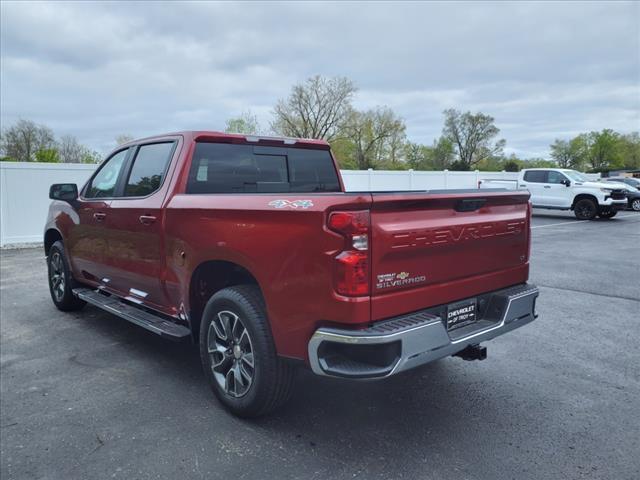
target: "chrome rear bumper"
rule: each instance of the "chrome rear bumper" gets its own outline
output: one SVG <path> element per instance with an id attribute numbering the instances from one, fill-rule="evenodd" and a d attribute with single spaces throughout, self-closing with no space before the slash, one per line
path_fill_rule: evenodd
<path id="1" fill-rule="evenodd" d="M 331 328 L 318 328 L 308 343 L 308 351 L 311 368 L 317 375 L 364 379 L 383 378 L 459 352 L 471 345 L 476 345 L 527 324 L 535 319 L 535 301 L 539 293 L 536 285 L 522 284 L 481 296 L 483 305 L 479 310 L 479 320 L 473 324 L 448 331 L 439 315 L 433 313 L 438 308 L 432 308 L 379 322 L 364 330 L 351 330 Z"/>

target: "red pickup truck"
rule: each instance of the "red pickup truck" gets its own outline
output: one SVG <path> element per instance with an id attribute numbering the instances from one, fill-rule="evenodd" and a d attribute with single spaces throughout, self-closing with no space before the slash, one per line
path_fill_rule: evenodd
<path id="1" fill-rule="evenodd" d="M 120 146 L 101 165 L 79 192 L 76 184 L 54 184 L 50 190 L 51 204 L 44 235 L 51 299 L 60 310 L 76 310 L 89 303 L 169 339 L 198 342 L 205 375 L 218 399 L 237 415 L 259 416 L 282 404 L 289 396 L 297 363 L 305 365 L 318 375 L 356 379 L 380 379 L 453 354 L 468 360 L 485 358 L 487 350 L 479 344 L 534 320 L 538 289 L 528 283 L 530 244 L 530 208 L 528 192 L 497 189 L 406 192 L 346 192 L 328 143 L 318 140 L 256 137 L 203 131 L 190 131 L 142 139 Z"/>

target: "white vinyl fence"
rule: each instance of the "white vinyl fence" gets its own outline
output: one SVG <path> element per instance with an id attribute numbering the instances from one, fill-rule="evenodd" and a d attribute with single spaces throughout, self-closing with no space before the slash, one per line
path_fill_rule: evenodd
<path id="1" fill-rule="evenodd" d="M 488 172 L 472 171 L 468 172 L 450 171 L 416 171 L 412 170 L 396 171 L 379 171 L 371 170 L 342 170 L 341 174 L 347 191 L 378 191 L 411 190 L 463 189 L 478 188 L 479 181 L 485 179 L 508 180 L 515 180 L 519 177 L 517 172 Z"/>
<path id="2" fill-rule="evenodd" d="M 50 185 L 56 183 L 76 183 L 80 189 L 97 166 L 90 164 L 57 164 L 0 162 L 0 247 L 41 242 L 49 203 L 48 193 Z M 485 179 L 502 180 L 515 180 L 518 174 L 513 172 L 490 172 L 416 171 L 376 171 L 372 170 L 362 171 L 342 170 L 346 191 L 379 191 L 478 188 L 478 182 Z"/>
<path id="3" fill-rule="evenodd" d="M 0 247 L 10 245 L 42 242 L 44 226 L 50 201 L 48 197 L 50 185 L 56 183 L 75 183 L 80 186 L 84 184 L 95 169 L 97 165 L 89 164 L 65 164 L 0 162 Z"/>

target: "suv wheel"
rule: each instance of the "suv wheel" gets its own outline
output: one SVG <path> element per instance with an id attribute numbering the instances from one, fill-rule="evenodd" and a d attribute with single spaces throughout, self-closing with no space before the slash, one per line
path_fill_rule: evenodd
<path id="1" fill-rule="evenodd" d="M 584 198 L 576 202 L 574 206 L 574 213 L 576 217 L 581 220 L 591 220 L 595 218 L 598 212 L 597 206 L 594 201 L 589 199 Z"/>
<path id="2" fill-rule="evenodd" d="M 47 258 L 49 289 L 53 302 L 58 309 L 64 311 L 72 311 L 81 309 L 87 303 L 73 295 L 72 290 L 75 284 L 70 272 L 64 251 L 64 247 L 61 241 L 56 241 L 50 248 Z"/>
<path id="3" fill-rule="evenodd" d="M 631 206 L 632 210 L 636 211 L 640 211 L 640 198 L 636 198 L 638 199 L 634 199 L 631 203 Z"/>
<path id="4" fill-rule="evenodd" d="M 244 417 L 256 417 L 270 412 L 286 402 L 291 394 L 294 377 L 294 368 L 278 357 L 268 323 L 264 301 L 258 288 L 251 285 L 243 285 L 220 290 L 211 297 L 204 310 L 200 330 L 200 347 L 201 359 L 205 375 L 215 395 L 234 414 Z"/>
<path id="5" fill-rule="evenodd" d="M 614 217 L 617 213 L 617 211 L 612 208 L 603 208 L 598 214 L 600 218 L 606 219 L 610 219 Z"/>

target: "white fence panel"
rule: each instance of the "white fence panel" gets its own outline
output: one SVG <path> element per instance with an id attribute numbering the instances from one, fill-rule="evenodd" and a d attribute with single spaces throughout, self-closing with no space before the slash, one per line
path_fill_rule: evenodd
<path id="1" fill-rule="evenodd" d="M 518 176 L 518 172 L 486 172 L 472 171 L 468 172 L 450 171 L 387 171 L 373 170 L 363 171 L 341 170 L 346 191 L 366 191 L 423 190 L 446 189 L 459 189 L 478 188 L 478 182 L 484 179 L 515 180 Z"/>
<path id="2" fill-rule="evenodd" d="M 0 162 L 0 246 L 25 243 L 42 242 L 43 230 L 50 201 L 48 197 L 50 185 L 56 183 L 77 183 L 79 187 L 84 184 L 97 166 L 90 164 L 56 164 Z"/>
<path id="3" fill-rule="evenodd" d="M 97 165 L 77 164 L 53 164 L 0 162 L 0 246 L 28 243 L 41 242 L 49 203 L 48 194 L 50 185 L 54 183 L 76 183 L 80 187 L 84 184 Z M 346 191 L 438 190 L 446 189 L 478 188 L 478 181 L 487 179 L 502 180 L 517 180 L 518 172 L 464 172 L 440 171 L 362 171 L 342 170 Z M 599 174 L 588 174 L 589 178 L 598 179 Z"/>

